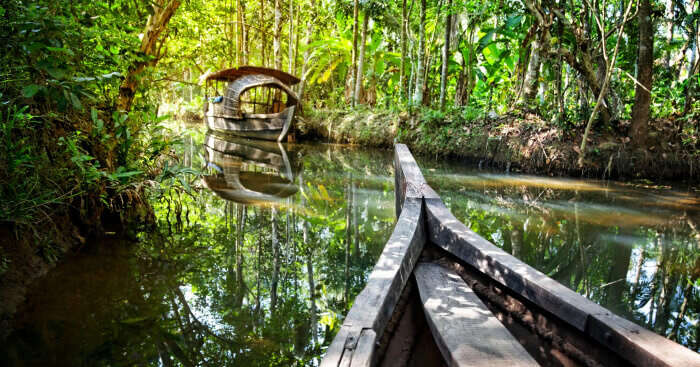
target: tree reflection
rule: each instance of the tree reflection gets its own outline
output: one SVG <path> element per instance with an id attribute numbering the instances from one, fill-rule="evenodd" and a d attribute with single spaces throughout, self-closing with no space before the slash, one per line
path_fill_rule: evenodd
<path id="1" fill-rule="evenodd" d="M 22 312 L 7 343 L 0 348 L 0 358 L 9 365 L 58 365 L 269 366 L 318 365 L 323 352 L 336 333 L 346 309 L 361 290 L 393 227 L 393 188 L 390 154 L 365 153 L 344 148 L 295 146 L 284 149 L 289 165 L 273 166 L 270 157 L 259 166 L 252 158 L 215 157 L 202 146 L 193 147 L 189 156 L 193 166 L 205 167 L 205 175 L 218 175 L 225 183 L 227 170 L 220 171 L 208 163 L 239 160 L 237 175 L 244 171 L 265 175 L 264 185 L 277 189 L 280 181 L 295 188 L 272 200 L 229 201 L 207 189 L 195 190 L 191 195 L 175 190 L 166 191 L 162 199 L 154 203 L 159 229 L 141 235 L 138 244 L 122 244 L 119 256 L 99 252 L 81 254 L 74 260 L 62 264 L 29 298 L 43 305 Z M 248 153 L 252 147 L 239 144 Z M 248 181 L 247 190 L 257 187 Z M 232 148 L 219 153 L 235 153 Z M 268 189 L 257 191 L 272 195 Z M 81 297 L 69 296 L 77 291 Z"/>

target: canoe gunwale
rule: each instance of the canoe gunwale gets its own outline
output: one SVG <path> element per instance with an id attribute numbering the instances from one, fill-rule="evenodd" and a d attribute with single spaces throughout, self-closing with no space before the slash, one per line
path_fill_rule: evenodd
<path id="1" fill-rule="evenodd" d="M 374 365 L 374 345 L 382 336 L 404 288 L 408 282 L 425 243 L 425 235 L 422 199 L 410 198 L 404 202 L 404 209 L 398 220 L 394 230 L 369 278 L 367 285 L 358 296 L 343 322 L 343 326 L 329 347 L 323 360 L 321 366 L 338 366 L 344 361 L 352 361 L 352 365 Z M 369 353 L 365 343 L 372 345 Z"/>

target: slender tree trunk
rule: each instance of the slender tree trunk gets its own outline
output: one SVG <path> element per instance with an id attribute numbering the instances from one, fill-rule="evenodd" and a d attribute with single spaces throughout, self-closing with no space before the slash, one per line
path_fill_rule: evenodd
<path id="1" fill-rule="evenodd" d="M 695 51 L 692 55 L 690 64 L 689 65 L 688 77 L 690 81 L 685 89 L 685 98 L 684 109 L 681 116 L 686 116 L 691 110 L 694 100 L 693 95 L 698 92 L 698 87 L 697 83 L 691 82 L 694 80 L 695 76 L 700 70 L 700 45 L 697 43 L 700 42 L 700 28 L 698 31 L 698 35 L 696 39 Z"/>
<path id="2" fill-rule="evenodd" d="M 646 142 L 650 112 L 651 96 L 650 92 L 652 87 L 654 55 L 653 54 L 653 41 L 654 32 L 653 23 L 651 17 L 651 5 L 650 0 L 640 0 L 638 13 L 639 33 L 639 45 L 637 65 L 638 73 L 635 94 L 635 102 L 632 109 L 632 113 L 631 138 L 639 148 L 644 148 Z"/>
<path id="3" fill-rule="evenodd" d="M 357 67 L 357 72 L 355 84 L 354 88 L 353 99 L 356 103 L 363 103 L 362 95 L 363 93 L 363 76 L 364 70 L 363 70 L 365 58 L 366 40 L 368 24 L 369 20 L 369 16 L 365 10 L 365 12 L 362 27 L 361 42 L 359 46 L 359 57 Z"/>
<path id="4" fill-rule="evenodd" d="M 605 59 L 606 74 L 604 79 L 593 110 L 587 122 L 579 151 L 578 166 L 583 167 L 585 156 L 585 151 L 588 137 L 592 124 L 596 117 L 597 113 L 600 109 L 608 89 L 608 85 L 616 62 L 622 33 L 624 29 L 624 26 L 627 22 L 632 6 L 635 3 L 631 0 L 628 4 L 623 16 L 622 22 L 618 29 L 617 38 L 612 57 L 608 65 L 607 54 Z M 603 48 L 603 52 L 606 52 L 605 48 Z"/>
<path id="5" fill-rule="evenodd" d="M 664 19 L 665 17 L 664 31 L 666 38 L 666 44 L 668 45 L 672 44 L 673 36 L 674 0 L 665 0 L 665 10 Z M 650 6 L 648 7 L 651 8 L 649 0 L 641 0 L 640 3 L 639 17 L 640 25 L 639 23 L 640 39 L 640 55 L 641 53 L 641 42 L 642 34 L 641 36 L 642 28 L 641 20 L 642 14 L 642 7 Z M 664 57 L 664 65 L 667 69 L 671 67 L 671 53 L 672 51 L 670 47 L 669 49 Z"/>
<path id="6" fill-rule="evenodd" d="M 405 98 L 406 95 L 405 90 L 405 76 L 406 78 L 405 67 L 406 69 L 405 63 L 407 55 L 407 28 L 408 24 L 407 7 L 407 0 L 402 0 L 402 13 L 401 36 L 401 61 L 400 66 L 399 89 L 399 93 L 402 98 Z"/>
<path id="7" fill-rule="evenodd" d="M 564 102 L 565 98 L 562 78 L 564 73 L 563 61 L 561 55 L 558 55 L 555 65 L 556 85 L 557 117 L 556 116 L 557 121 L 561 121 L 565 119 Z M 558 46 L 560 49 L 562 45 L 563 31 L 563 25 L 559 22 L 556 28 L 558 42 Z M 559 6 L 562 7 L 565 5 L 565 0 L 559 0 Z"/>
<path id="8" fill-rule="evenodd" d="M 523 86 L 524 90 L 523 91 L 521 102 L 526 105 L 530 104 L 535 97 L 536 97 L 539 83 L 539 73 L 541 62 L 540 49 L 542 45 L 539 38 L 535 38 L 531 45 L 531 51 Z"/>
<path id="9" fill-rule="evenodd" d="M 289 38 L 288 47 L 288 73 L 293 75 L 293 48 L 294 50 L 293 43 L 294 26 L 293 17 L 293 6 L 294 0 L 289 0 L 288 22 L 289 20 L 289 33 L 288 40 Z"/>
<path id="10" fill-rule="evenodd" d="M 281 70 L 282 66 L 281 41 L 281 17 L 280 0 L 275 0 L 274 5 L 274 30 L 273 43 L 274 65 L 277 70 Z"/>
<path id="11" fill-rule="evenodd" d="M 139 75 L 148 65 L 153 65 L 158 61 L 160 48 L 157 42 L 163 42 L 160 37 L 178 8 L 181 4 L 181 0 L 159 0 L 153 3 L 153 13 L 148 19 L 143 34 L 138 52 L 144 55 L 156 57 L 155 59 L 146 61 L 137 61 L 130 67 L 126 76 L 120 87 L 116 106 L 117 110 L 128 112 L 131 108 L 135 93 L 140 81 Z"/>
<path id="12" fill-rule="evenodd" d="M 301 73 L 301 81 L 298 88 L 298 97 L 300 101 L 302 100 L 306 82 L 308 65 L 311 54 L 310 50 L 308 48 L 304 51 L 302 68 Z M 306 31 L 304 39 L 304 44 L 308 46 L 311 44 L 314 27 L 313 26 L 314 22 L 310 22 L 306 27 Z M 315 0 L 310 0 L 310 8 L 312 12 L 311 17 L 313 20 L 315 8 Z"/>
<path id="13" fill-rule="evenodd" d="M 299 22 L 301 18 L 301 9 L 302 7 L 301 2 L 298 2 L 295 14 L 296 18 L 294 22 L 295 24 L 294 29 L 295 37 L 294 35 L 295 42 L 293 60 L 293 64 L 292 69 L 293 73 L 296 73 L 298 69 L 299 53 L 300 36 L 299 29 Z"/>
<path id="14" fill-rule="evenodd" d="M 439 100 L 440 108 L 443 109 L 445 105 L 446 95 L 447 80 L 449 55 L 450 45 L 450 39 L 452 27 L 452 0 L 448 0 L 446 19 L 445 26 L 445 32 L 443 48 L 442 53 L 442 63 L 441 78 L 440 95 Z"/>
<path id="15" fill-rule="evenodd" d="M 248 31 L 246 23 L 245 12 L 245 3 L 240 0 L 237 0 L 237 17 L 239 25 L 240 46 L 241 58 L 241 65 L 248 65 Z"/>
<path id="16" fill-rule="evenodd" d="M 358 0 L 354 0 L 353 15 L 353 29 L 352 52 L 351 77 L 349 85 L 351 89 L 354 87 L 357 73 L 357 41 L 359 24 L 358 23 L 359 19 Z M 350 93 L 351 97 L 351 106 L 354 107 L 357 101 L 354 98 L 354 93 Z"/>
<path id="17" fill-rule="evenodd" d="M 413 97 L 413 104 L 416 106 L 420 106 L 423 101 L 423 85 L 425 49 L 425 31 L 426 9 L 426 0 L 421 0 L 420 16 L 419 35 L 418 56 L 416 61 L 417 63 L 415 90 Z"/>
<path id="18" fill-rule="evenodd" d="M 463 106 L 464 104 L 462 96 L 465 88 L 466 88 L 466 60 L 464 60 L 462 67 L 459 72 L 458 76 L 455 90 L 454 103 L 455 106 Z"/>
<path id="19" fill-rule="evenodd" d="M 265 30 L 265 20 L 264 16 L 265 6 L 265 0 L 260 0 L 260 11 L 259 30 L 261 38 L 261 66 L 266 66 L 266 54 L 267 34 Z"/>

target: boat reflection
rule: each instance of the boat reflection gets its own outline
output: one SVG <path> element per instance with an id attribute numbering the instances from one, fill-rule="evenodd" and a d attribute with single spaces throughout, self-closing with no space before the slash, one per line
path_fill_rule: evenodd
<path id="1" fill-rule="evenodd" d="M 299 170 L 290 159 L 285 147 L 280 143 L 265 141 L 251 140 L 237 137 L 223 136 L 210 133 L 205 138 L 204 147 L 206 163 L 205 172 L 203 179 L 204 184 L 218 196 L 226 200 L 244 204 L 273 204 L 296 193 L 300 189 L 294 182 Z"/>

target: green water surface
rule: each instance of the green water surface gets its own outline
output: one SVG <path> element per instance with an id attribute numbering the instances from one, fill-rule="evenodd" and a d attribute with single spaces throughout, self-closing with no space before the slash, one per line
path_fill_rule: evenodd
<path id="1" fill-rule="evenodd" d="M 85 247 L 52 270 L 29 290 L 26 301 L 14 316 L 12 333 L 0 347 L 0 360 L 7 366 L 296 366 L 317 365 L 371 271 L 394 227 L 394 206 L 392 152 L 344 146 L 315 144 L 282 145 L 208 136 L 196 128 L 188 132 L 179 163 L 203 172 L 193 184 L 191 193 L 162 186 L 163 196 L 153 202 L 158 228 L 139 234 L 137 242 L 115 239 Z M 425 175 L 457 217 L 485 238 L 569 287 L 625 317 L 698 351 L 698 278 L 700 199 L 693 188 L 652 187 L 648 184 L 629 184 L 493 173 L 454 162 L 438 162 L 418 158 Z"/>

